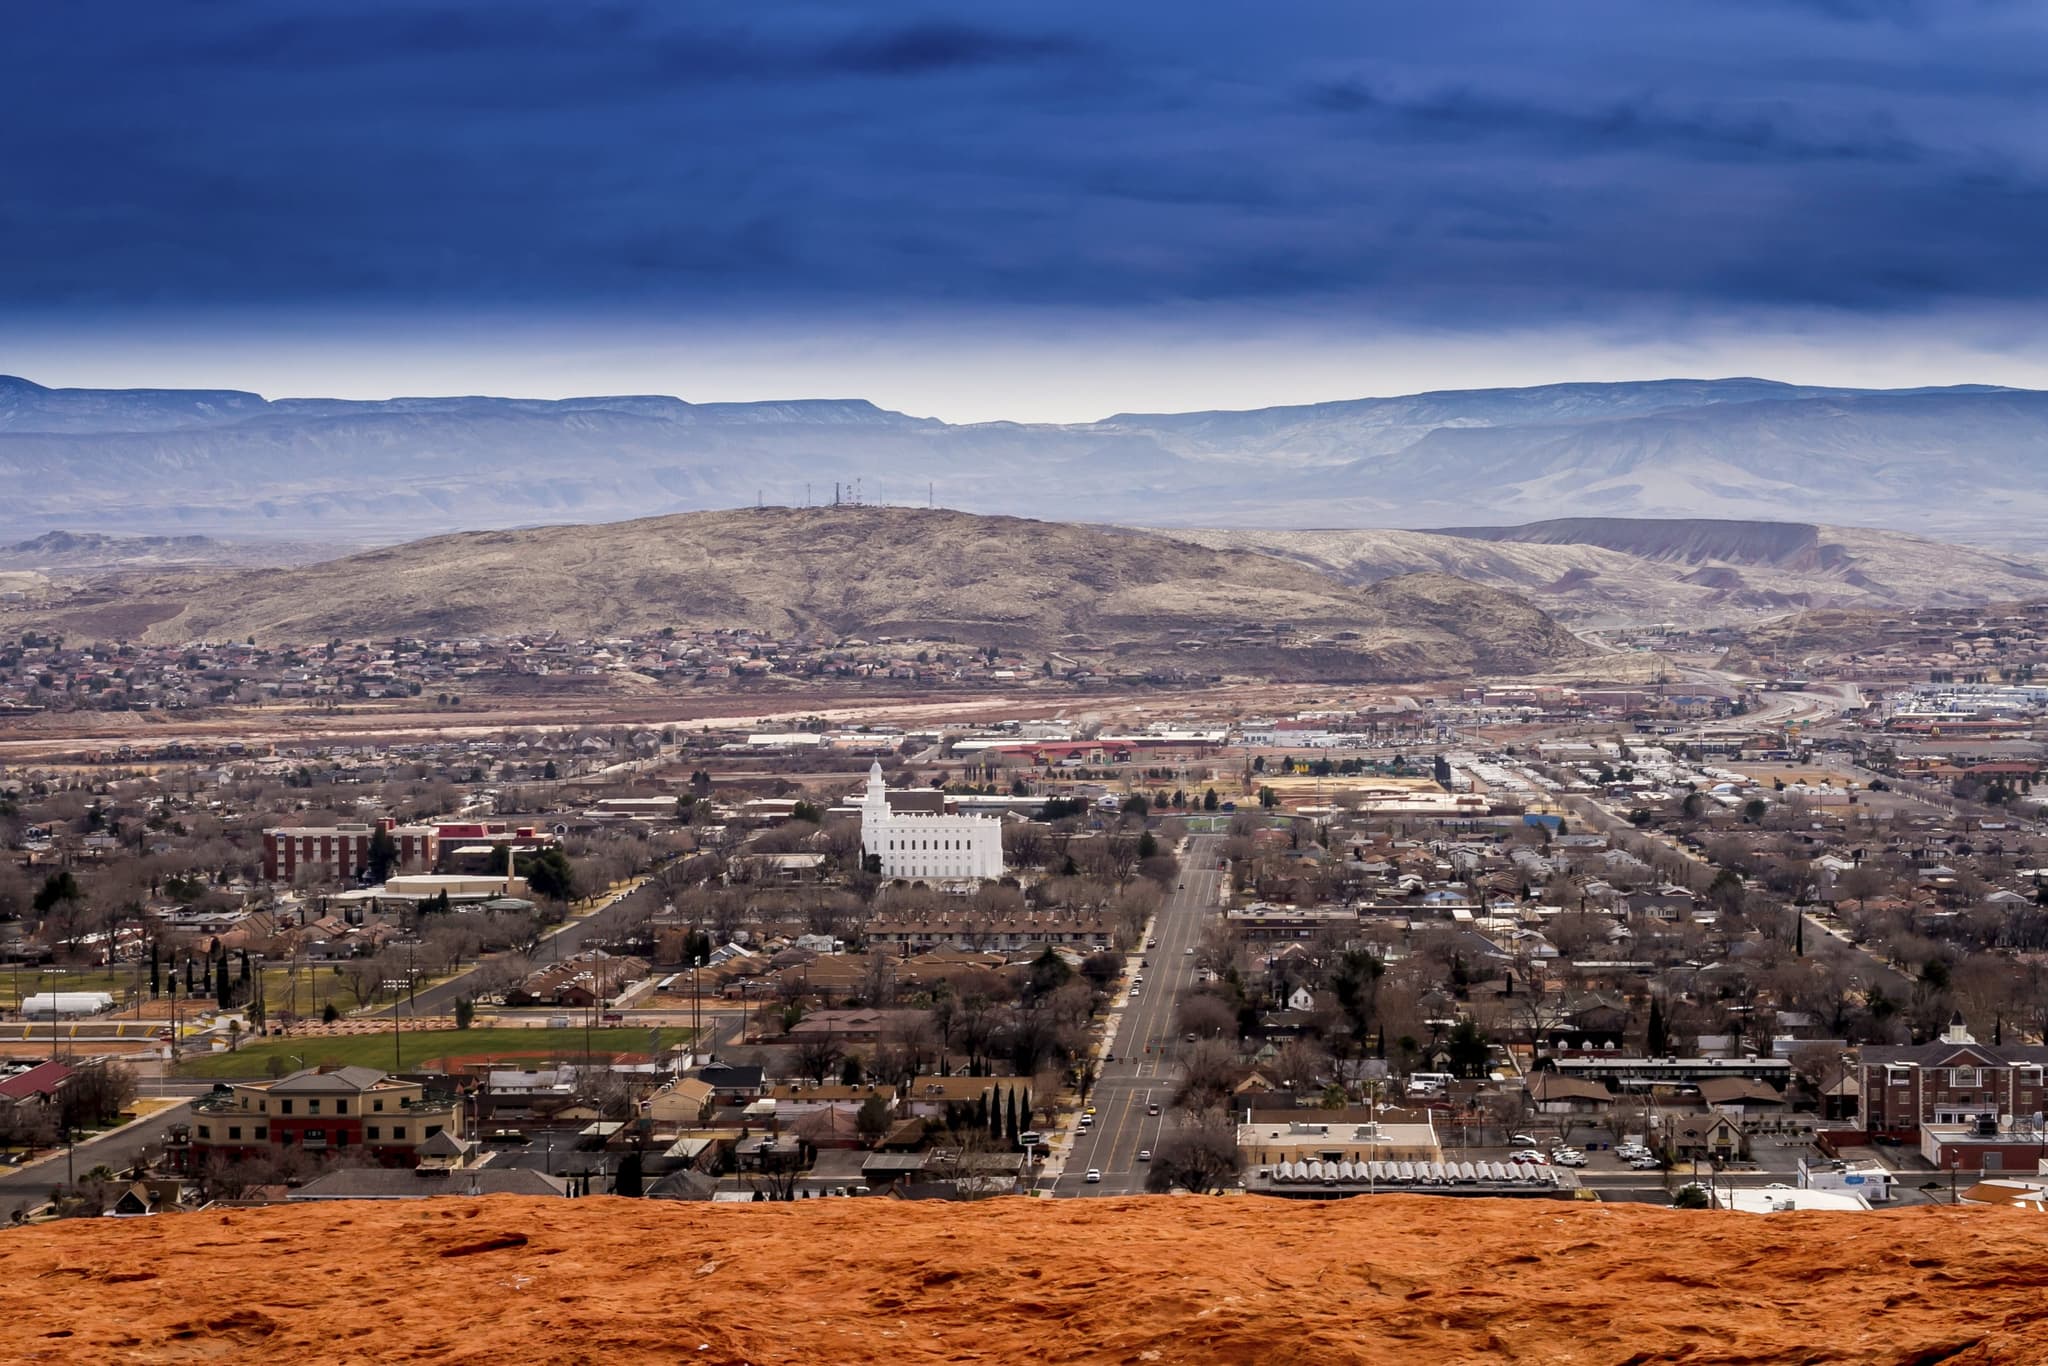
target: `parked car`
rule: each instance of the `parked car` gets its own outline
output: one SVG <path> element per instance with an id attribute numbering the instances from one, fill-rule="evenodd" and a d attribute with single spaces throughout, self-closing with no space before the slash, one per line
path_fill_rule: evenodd
<path id="1" fill-rule="evenodd" d="M 1586 1166 L 1588 1160 L 1584 1154 L 1575 1150 L 1563 1149 L 1551 1153 L 1551 1161 L 1558 1165 L 1576 1168 Z"/>
<path id="2" fill-rule="evenodd" d="M 1654 1156 L 1646 1155 L 1629 1159 L 1628 1165 L 1633 1169 L 1640 1170 L 1660 1169 L 1664 1164 Z"/>
<path id="3" fill-rule="evenodd" d="M 1509 1154 L 1509 1161 L 1538 1165 L 1547 1165 L 1548 1161 L 1544 1154 L 1533 1149 L 1523 1149 L 1514 1151 Z"/>

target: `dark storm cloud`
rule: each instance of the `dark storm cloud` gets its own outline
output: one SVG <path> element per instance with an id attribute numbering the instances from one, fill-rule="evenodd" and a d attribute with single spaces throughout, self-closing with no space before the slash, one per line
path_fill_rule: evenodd
<path id="1" fill-rule="evenodd" d="M 1033 62 L 1076 55 L 1082 44 L 1068 36 L 1009 33 L 952 22 L 923 22 L 856 35 L 831 45 L 824 54 L 826 63 L 848 70 L 881 74 L 904 74 L 1014 62 Z"/>
<path id="2" fill-rule="evenodd" d="M 2048 44 L 2037 9 L 1993 0 L 1708 0 L 1342 5 L 1306 0 L 1241 7 L 991 0 L 968 9 L 872 0 L 711 7 L 640 3 L 261 0 L 204 4 L 80 0 L 16 11 L 0 56 L 0 307 L 16 312 L 366 308 L 725 319 L 817 309 L 962 310 L 998 316 L 1048 305 L 1141 312 L 1193 301 L 1451 324 L 1572 320 L 1634 310 L 1691 315 L 1758 303 L 1890 312 L 2048 295 L 2043 108 L 2036 91 Z"/>
<path id="3" fill-rule="evenodd" d="M 1504 137 L 1544 143 L 1567 155 L 1646 151 L 1691 157 L 1796 163 L 1837 160 L 1900 163 L 1921 159 L 1926 150 L 1882 126 L 1855 129 L 1832 135 L 1796 126 L 1787 111 L 1730 114 L 1665 110 L 1644 97 L 1582 108 L 1550 106 L 1527 100 L 1504 99 L 1465 88 L 1412 98 L 1384 97 L 1358 80 L 1342 80 L 1315 86 L 1304 96 L 1312 106 L 1337 113 L 1373 116 L 1412 136 L 1454 138 Z"/>

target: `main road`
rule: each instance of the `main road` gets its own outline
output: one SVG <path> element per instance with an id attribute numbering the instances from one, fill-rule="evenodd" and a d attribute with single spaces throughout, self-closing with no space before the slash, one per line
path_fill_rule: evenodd
<path id="1" fill-rule="evenodd" d="M 1144 1191 L 1147 1168 L 1137 1154 L 1157 1148 L 1166 1126 L 1174 1121 L 1169 1106 L 1177 1079 L 1179 1040 L 1173 1017 L 1178 999 L 1197 977 L 1197 948 L 1210 917 L 1220 913 L 1220 871 L 1216 865 L 1221 836 L 1191 836 L 1183 858 L 1179 887 L 1167 897 L 1152 927 L 1158 945 L 1140 950 L 1143 965 L 1134 974 L 1133 983 L 1104 1051 L 1108 1056 L 1088 1100 L 1097 1110 L 1091 1131 L 1075 1135 L 1063 1173 L 1051 1189 L 1058 1196 L 1118 1195 Z M 1089 1169 L 1100 1169 L 1102 1181 L 1090 1184 L 1084 1177 Z M 1160 1114 L 1147 1114 L 1149 1106 L 1157 1104 Z"/>

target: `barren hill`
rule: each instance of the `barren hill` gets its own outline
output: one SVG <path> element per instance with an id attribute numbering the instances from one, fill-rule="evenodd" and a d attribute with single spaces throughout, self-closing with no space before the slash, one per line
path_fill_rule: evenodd
<path id="1" fill-rule="evenodd" d="M 781 636 L 917 636 L 1135 662 L 1168 661 L 1195 672 L 1390 680 L 1538 670 L 1584 653 L 1572 634 L 1517 596 L 1442 575 L 1416 575 L 1362 587 L 1266 554 L 1214 550 L 1143 532 L 920 509 L 829 507 L 687 514 L 619 523 L 456 534 L 298 568 L 128 583 L 105 603 L 75 607 L 51 623 L 76 635 L 137 634 L 159 641 L 255 637 L 262 642 L 401 635 L 458 636 L 552 630 L 587 636 L 676 627 L 753 627 Z"/>
<path id="2" fill-rule="evenodd" d="M 1349 1362 L 1551 1364 L 1837 1362 L 1975 1365 L 2048 1361 L 2048 1312 L 2039 1293 L 2039 1218 L 2005 1210 L 1926 1208 L 1869 1215 L 1689 1213 L 1638 1206 L 1390 1196 L 1306 1205 L 1248 1197 L 951 1203 L 863 1199 L 733 1207 L 608 1199 L 355 1202 L 43 1225 L 0 1235 L 0 1276 L 22 1290 L 0 1327 L 0 1357 L 25 1362 L 329 1361 L 639 1363 L 775 1366 L 785 1363 L 1213 1362 L 1284 1366 Z"/>
<path id="3" fill-rule="evenodd" d="M 1651 622 L 1737 622 L 1811 609 L 1967 606 L 2038 596 L 2048 589 L 2048 570 L 2026 559 L 1889 531 L 1810 524 L 1700 519 L 1574 518 L 1516 526 L 1439 531 L 1210 529 L 1169 532 L 1215 548 L 1249 549 L 1284 556 L 1355 582 L 1369 583 L 1395 574 L 1444 572 L 1526 595 L 1544 609 L 1576 623 L 1598 626 Z"/>

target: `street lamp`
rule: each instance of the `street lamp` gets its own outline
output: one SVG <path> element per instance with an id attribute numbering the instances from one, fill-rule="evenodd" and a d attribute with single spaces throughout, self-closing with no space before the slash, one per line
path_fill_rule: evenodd
<path id="1" fill-rule="evenodd" d="M 692 1030 L 690 1048 L 690 1053 L 693 1059 L 698 1049 L 701 1036 L 700 1014 L 701 1006 L 701 994 L 699 984 L 699 972 L 704 962 L 703 956 L 694 956 L 691 963 L 692 977 Z"/>

